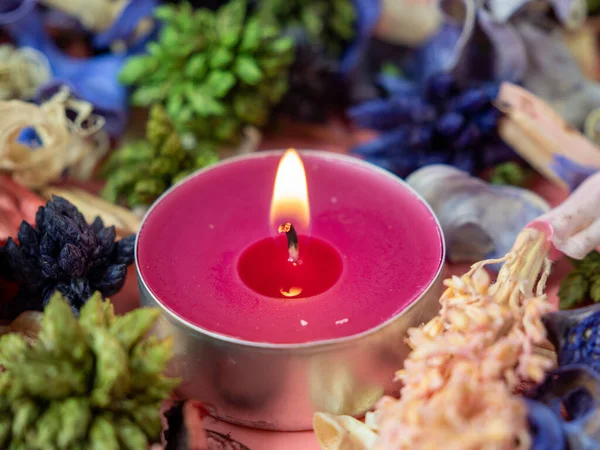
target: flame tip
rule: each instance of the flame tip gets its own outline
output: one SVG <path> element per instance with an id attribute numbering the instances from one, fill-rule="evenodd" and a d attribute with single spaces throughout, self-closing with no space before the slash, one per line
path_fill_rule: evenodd
<path id="1" fill-rule="evenodd" d="M 289 148 L 280 159 L 275 180 L 270 214 L 271 224 L 276 230 L 282 222 L 291 222 L 296 226 L 303 228 L 308 228 L 310 220 L 310 216 L 307 185 L 306 176 L 302 160 L 295 149 Z"/>

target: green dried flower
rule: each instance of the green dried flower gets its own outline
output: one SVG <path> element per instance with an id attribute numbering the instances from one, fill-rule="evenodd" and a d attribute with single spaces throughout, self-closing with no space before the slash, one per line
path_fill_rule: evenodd
<path id="1" fill-rule="evenodd" d="M 357 12 L 352 0 L 259 0 L 258 5 L 259 11 L 264 14 L 273 14 L 279 22 L 287 27 L 299 27 L 306 30 L 313 43 L 323 47 L 331 56 L 339 57 L 350 42 L 354 39 L 356 31 Z"/>
<path id="2" fill-rule="evenodd" d="M 515 162 L 507 162 L 498 165 L 494 168 L 490 178 L 490 183 L 497 185 L 503 185 L 522 186 L 526 185 L 530 178 L 530 173 L 526 168 Z"/>
<path id="3" fill-rule="evenodd" d="M 232 0 L 215 12 L 202 8 L 194 11 L 188 3 L 161 6 L 156 9 L 156 17 L 164 23 L 158 41 L 147 45 L 148 54 L 131 58 L 119 76 L 122 83 L 136 86 L 131 100 L 135 105 L 148 106 L 156 103 L 163 104 L 166 112 L 180 134 L 191 133 L 197 141 L 210 142 L 216 145 L 237 143 L 245 125 L 265 126 L 273 109 L 288 89 L 288 70 L 294 58 L 294 43 L 292 37 L 281 37 L 279 25 L 270 14 L 247 15 L 246 0 Z"/>
<path id="4" fill-rule="evenodd" d="M 112 305 L 97 293 L 82 307 L 79 321 L 75 318 L 68 304 L 57 291 L 51 298 L 44 312 L 38 337 L 32 344 L 19 334 L 8 334 L 0 337 L 0 364 L 4 371 L 0 373 L 0 448 L 33 450 L 84 449 L 146 450 L 149 444 L 158 441 L 161 429 L 160 406 L 178 384 L 178 380 L 165 377 L 164 372 L 172 351 L 171 339 L 160 341 L 155 337 L 144 338 L 158 318 L 159 310 L 146 308 L 136 310 L 124 316 L 115 316 Z"/>
<path id="5" fill-rule="evenodd" d="M 103 173 L 106 178 L 107 182 L 102 194 L 107 200 L 114 202 L 125 202 L 131 206 L 144 205 L 149 205 L 174 183 L 196 170 L 214 163 L 218 161 L 218 157 L 214 150 L 214 146 L 201 143 L 191 150 L 184 149 L 180 138 L 164 109 L 159 104 L 151 108 L 146 131 L 146 140 L 131 143 L 124 146 L 112 154 L 103 167 Z"/>
<path id="6" fill-rule="evenodd" d="M 600 302 L 600 253 L 593 251 L 582 260 L 571 260 L 574 268 L 572 272 L 565 277 L 561 282 L 559 292 L 560 305 L 561 309 L 568 309 L 576 307 L 589 300 L 596 302 Z"/>

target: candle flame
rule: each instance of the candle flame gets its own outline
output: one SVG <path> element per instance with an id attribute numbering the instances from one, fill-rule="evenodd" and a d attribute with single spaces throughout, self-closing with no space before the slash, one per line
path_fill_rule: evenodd
<path id="1" fill-rule="evenodd" d="M 303 164 L 297 152 L 293 149 L 289 149 L 280 160 L 276 176 L 270 212 L 270 221 L 271 225 L 275 230 L 281 224 L 285 222 L 290 222 L 297 228 L 306 232 L 308 230 L 310 222 L 310 212 L 306 176 Z"/>

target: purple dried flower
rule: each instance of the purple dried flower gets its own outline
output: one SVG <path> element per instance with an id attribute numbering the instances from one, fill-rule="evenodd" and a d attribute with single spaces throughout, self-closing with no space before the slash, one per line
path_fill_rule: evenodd
<path id="1" fill-rule="evenodd" d="M 74 311 L 78 310 L 94 291 L 99 291 L 106 296 L 112 295 L 120 290 L 124 283 L 128 266 L 133 262 L 135 238 L 134 234 L 115 243 L 116 233 L 114 227 L 104 227 L 102 220 L 98 217 L 90 226 L 76 207 L 63 198 L 54 196 L 45 206 L 40 207 L 36 215 L 35 228 L 23 221 L 18 234 L 18 244 L 10 237 L 1 253 L 9 265 L 11 277 L 20 283 L 20 290 L 17 299 L 4 305 L 0 312 L 0 316 L 11 319 L 26 309 L 41 310 L 55 290 L 59 290 L 70 303 Z"/>
<path id="2" fill-rule="evenodd" d="M 423 86 L 417 86 L 409 81 L 400 79 L 394 84 L 388 76 L 383 87 L 388 89 L 388 98 L 372 100 L 351 108 L 348 115 L 359 125 L 382 133 L 378 137 L 353 149 L 355 153 L 370 162 L 389 169 L 404 178 L 421 167 L 443 161 L 473 174 L 487 168 L 489 161 L 500 162 L 516 158 L 514 152 L 505 152 L 496 132 L 496 125 L 502 114 L 493 104 L 498 92 L 498 83 L 484 83 L 461 87 L 451 73 L 440 73 L 424 80 Z"/>

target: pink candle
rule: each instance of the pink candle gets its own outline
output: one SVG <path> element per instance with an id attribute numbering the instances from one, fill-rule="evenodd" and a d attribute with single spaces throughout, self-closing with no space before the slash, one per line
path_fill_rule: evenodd
<path id="1" fill-rule="evenodd" d="M 270 209 L 281 152 L 266 152 L 230 160 L 198 173 L 172 189 L 157 202 L 148 214 L 138 236 L 137 261 L 141 281 L 161 304 L 184 323 L 209 334 L 253 343 L 280 344 L 312 343 L 361 334 L 378 327 L 406 309 L 428 289 L 439 274 L 443 260 L 443 239 L 438 225 L 430 210 L 414 192 L 393 175 L 352 158 L 317 152 L 301 152 L 306 175 L 310 217 L 286 217 L 286 210 L 279 215 L 294 224 L 299 236 L 299 266 L 289 262 L 286 236 L 274 230 L 274 218 Z"/>

